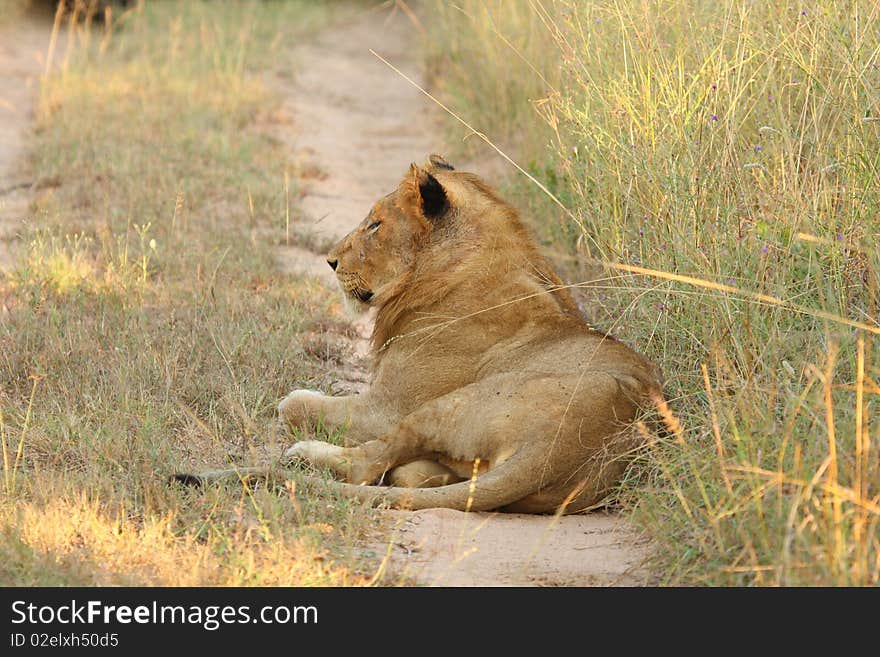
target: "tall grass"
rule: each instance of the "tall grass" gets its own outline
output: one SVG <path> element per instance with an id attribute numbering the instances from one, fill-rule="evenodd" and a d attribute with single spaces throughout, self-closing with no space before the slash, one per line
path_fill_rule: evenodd
<path id="1" fill-rule="evenodd" d="M 58 73 L 45 80 L 39 100 L 32 165 L 37 190 L 14 273 L 0 280 L 0 430 L 5 484 L 0 496 L 0 583 L 21 585 L 94 584 L 340 584 L 365 582 L 351 548 L 367 515 L 356 506 L 324 495 L 301 496 L 302 490 L 230 487 L 197 493 L 167 486 L 167 475 L 179 468 L 267 459 L 284 446 L 274 429 L 274 404 L 291 388 L 324 384 L 326 362 L 301 345 L 301 332 L 342 322 L 314 282 L 279 274 L 271 250 L 284 235 L 286 154 L 276 138 L 279 103 L 259 75 L 288 64 L 285 46 L 328 18 L 328 8 L 310 3 L 206 2 L 144 2 L 108 28 L 83 22 L 63 26 L 72 50 L 56 50 Z"/>
<path id="2" fill-rule="evenodd" d="M 442 89 L 476 128 L 515 147 L 515 153 L 578 216 L 575 223 L 531 188 L 524 201 L 558 250 L 580 261 L 596 320 L 654 358 L 665 369 L 667 398 L 685 427 L 678 436 L 655 438 L 625 484 L 633 516 L 656 541 L 659 569 L 666 582 L 724 584 L 880 584 L 880 352 L 877 348 L 880 241 L 880 9 L 875 2 L 577 2 L 532 1 L 435 3 L 426 19 L 434 67 L 445 76 Z"/>

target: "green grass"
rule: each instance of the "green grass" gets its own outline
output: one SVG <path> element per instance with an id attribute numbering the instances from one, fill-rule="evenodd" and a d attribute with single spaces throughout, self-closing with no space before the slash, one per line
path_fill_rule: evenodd
<path id="1" fill-rule="evenodd" d="M 179 469 L 263 461 L 279 454 L 286 438 L 276 434 L 274 406 L 292 388 L 326 385 L 334 354 L 311 350 L 299 337 L 313 329 L 344 324 L 318 283 L 278 272 L 271 253 L 285 229 L 285 168 L 296 176 L 276 138 L 279 101 L 262 82 L 261 72 L 291 66 L 288 45 L 326 21 L 334 9 L 308 2 L 207 4 L 202 2 L 146 2 L 106 32 L 98 25 L 78 24 L 72 33 L 77 45 L 69 60 L 42 86 L 31 163 L 38 190 L 14 272 L 0 281 L 0 421 L 5 481 L 0 496 L 0 582 L 7 585 L 359 584 L 373 572 L 352 549 L 370 513 L 323 491 L 230 487 L 194 492 L 166 485 L 166 475 Z"/>
<path id="2" fill-rule="evenodd" d="M 655 437 L 620 492 L 632 517 L 654 538 L 661 581 L 674 584 L 867 585 L 880 583 L 880 351 L 877 347 L 880 256 L 880 8 L 872 2 L 580 2 L 435 2 L 428 13 L 428 51 L 441 94 L 475 127 L 505 145 L 574 213 L 574 220 L 522 178 L 510 186 L 569 275 L 586 282 L 593 319 L 654 358 L 666 372 L 666 395 L 684 430 L 667 438 Z"/>

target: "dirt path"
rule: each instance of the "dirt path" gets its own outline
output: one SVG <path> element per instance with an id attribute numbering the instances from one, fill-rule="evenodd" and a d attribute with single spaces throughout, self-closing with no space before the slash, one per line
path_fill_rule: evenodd
<path id="1" fill-rule="evenodd" d="M 294 129 L 286 138 L 303 171 L 308 171 L 297 229 L 315 247 L 337 240 L 357 224 L 375 200 L 393 189 L 411 161 L 422 162 L 430 152 L 442 152 L 436 115 L 423 96 L 369 53 L 371 47 L 416 80 L 422 79 L 416 29 L 403 13 L 372 12 L 361 15 L 320 34 L 311 42 L 298 46 L 293 54 L 297 76 L 292 81 L 280 76 L 272 82 L 285 98 L 286 110 L 294 119 Z M 414 512 L 388 511 L 366 551 L 385 559 L 390 581 L 403 579 L 429 585 L 631 585 L 647 582 L 644 545 L 617 516 L 599 513 L 558 518 L 508 514 L 464 513 L 443 509 Z M 285 270 L 313 274 L 333 285 L 333 278 L 322 254 L 299 247 L 281 247 L 278 256 Z M 487 162 L 462 167 L 488 176 L 498 163 Z M 360 323 L 362 338 L 368 336 L 368 322 Z M 366 347 L 363 338 L 357 347 L 362 356 Z"/>
<path id="2" fill-rule="evenodd" d="M 23 152 L 33 118 L 33 108 L 40 77 L 44 71 L 51 30 L 51 17 L 26 13 L 20 17 L 0 26 L 0 272 L 8 271 L 14 265 L 11 244 L 18 232 L 30 201 L 33 182 L 24 163 Z"/>

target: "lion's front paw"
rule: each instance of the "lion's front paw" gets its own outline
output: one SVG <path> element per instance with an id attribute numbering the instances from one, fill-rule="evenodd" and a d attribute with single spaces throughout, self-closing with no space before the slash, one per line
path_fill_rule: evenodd
<path id="1" fill-rule="evenodd" d="M 303 440 L 297 442 L 285 451 L 284 458 L 289 462 L 305 461 L 317 465 L 322 465 L 326 458 L 335 452 L 337 452 L 342 449 L 327 442 L 315 440 Z"/>
<path id="2" fill-rule="evenodd" d="M 279 419 L 285 424 L 295 427 L 312 424 L 319 412 L 320 402 L 325 396 L 321 392 L 307 389 L 299 389 L 291 392 L 278 404 Z"/>
<path id="3" fill-rule="evenodd" d="M 349 483 L 362 484 L 370 484 L 378 478 L 371 470 L 368 463 L 364 462 L 357 450 L 348 449 L 319 440 L 304 440 L 296 443 L 285 452 L 285 457 L 288 462 L 305 462 L 320 468 L 327 468 L 335 472 L 341 478 Z"/>
<path id="4" fill-rule="evenodd" d="M 344 458 L 344 448 L 320 440 L 303 440 L 296 443 L 286 451 L 284 456 L 288 463 L 305 462 L 320 468 L 329 468 L 345 479 L 349 473 L 349 465 L 348 460 Z"/>

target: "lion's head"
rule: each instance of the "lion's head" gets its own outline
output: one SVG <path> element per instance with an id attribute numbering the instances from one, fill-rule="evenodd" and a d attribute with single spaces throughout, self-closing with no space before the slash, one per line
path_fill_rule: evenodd
<path id="1" fill-rule="evenodd" d="M 329 252 L 327 262 L 334 270 L 345 297 L 362 310 L 373 305 L 380 306 L 404 287 L 416 261 L 416 254 L 434 227 L 451 209 L 445 189 L 436 178 L 438 171 L 452 171 L 453 167 L 440 156 L 432 155 L 424 168 L 413 164 L 396 190 L 375 203 L 363 221 Z"/>

